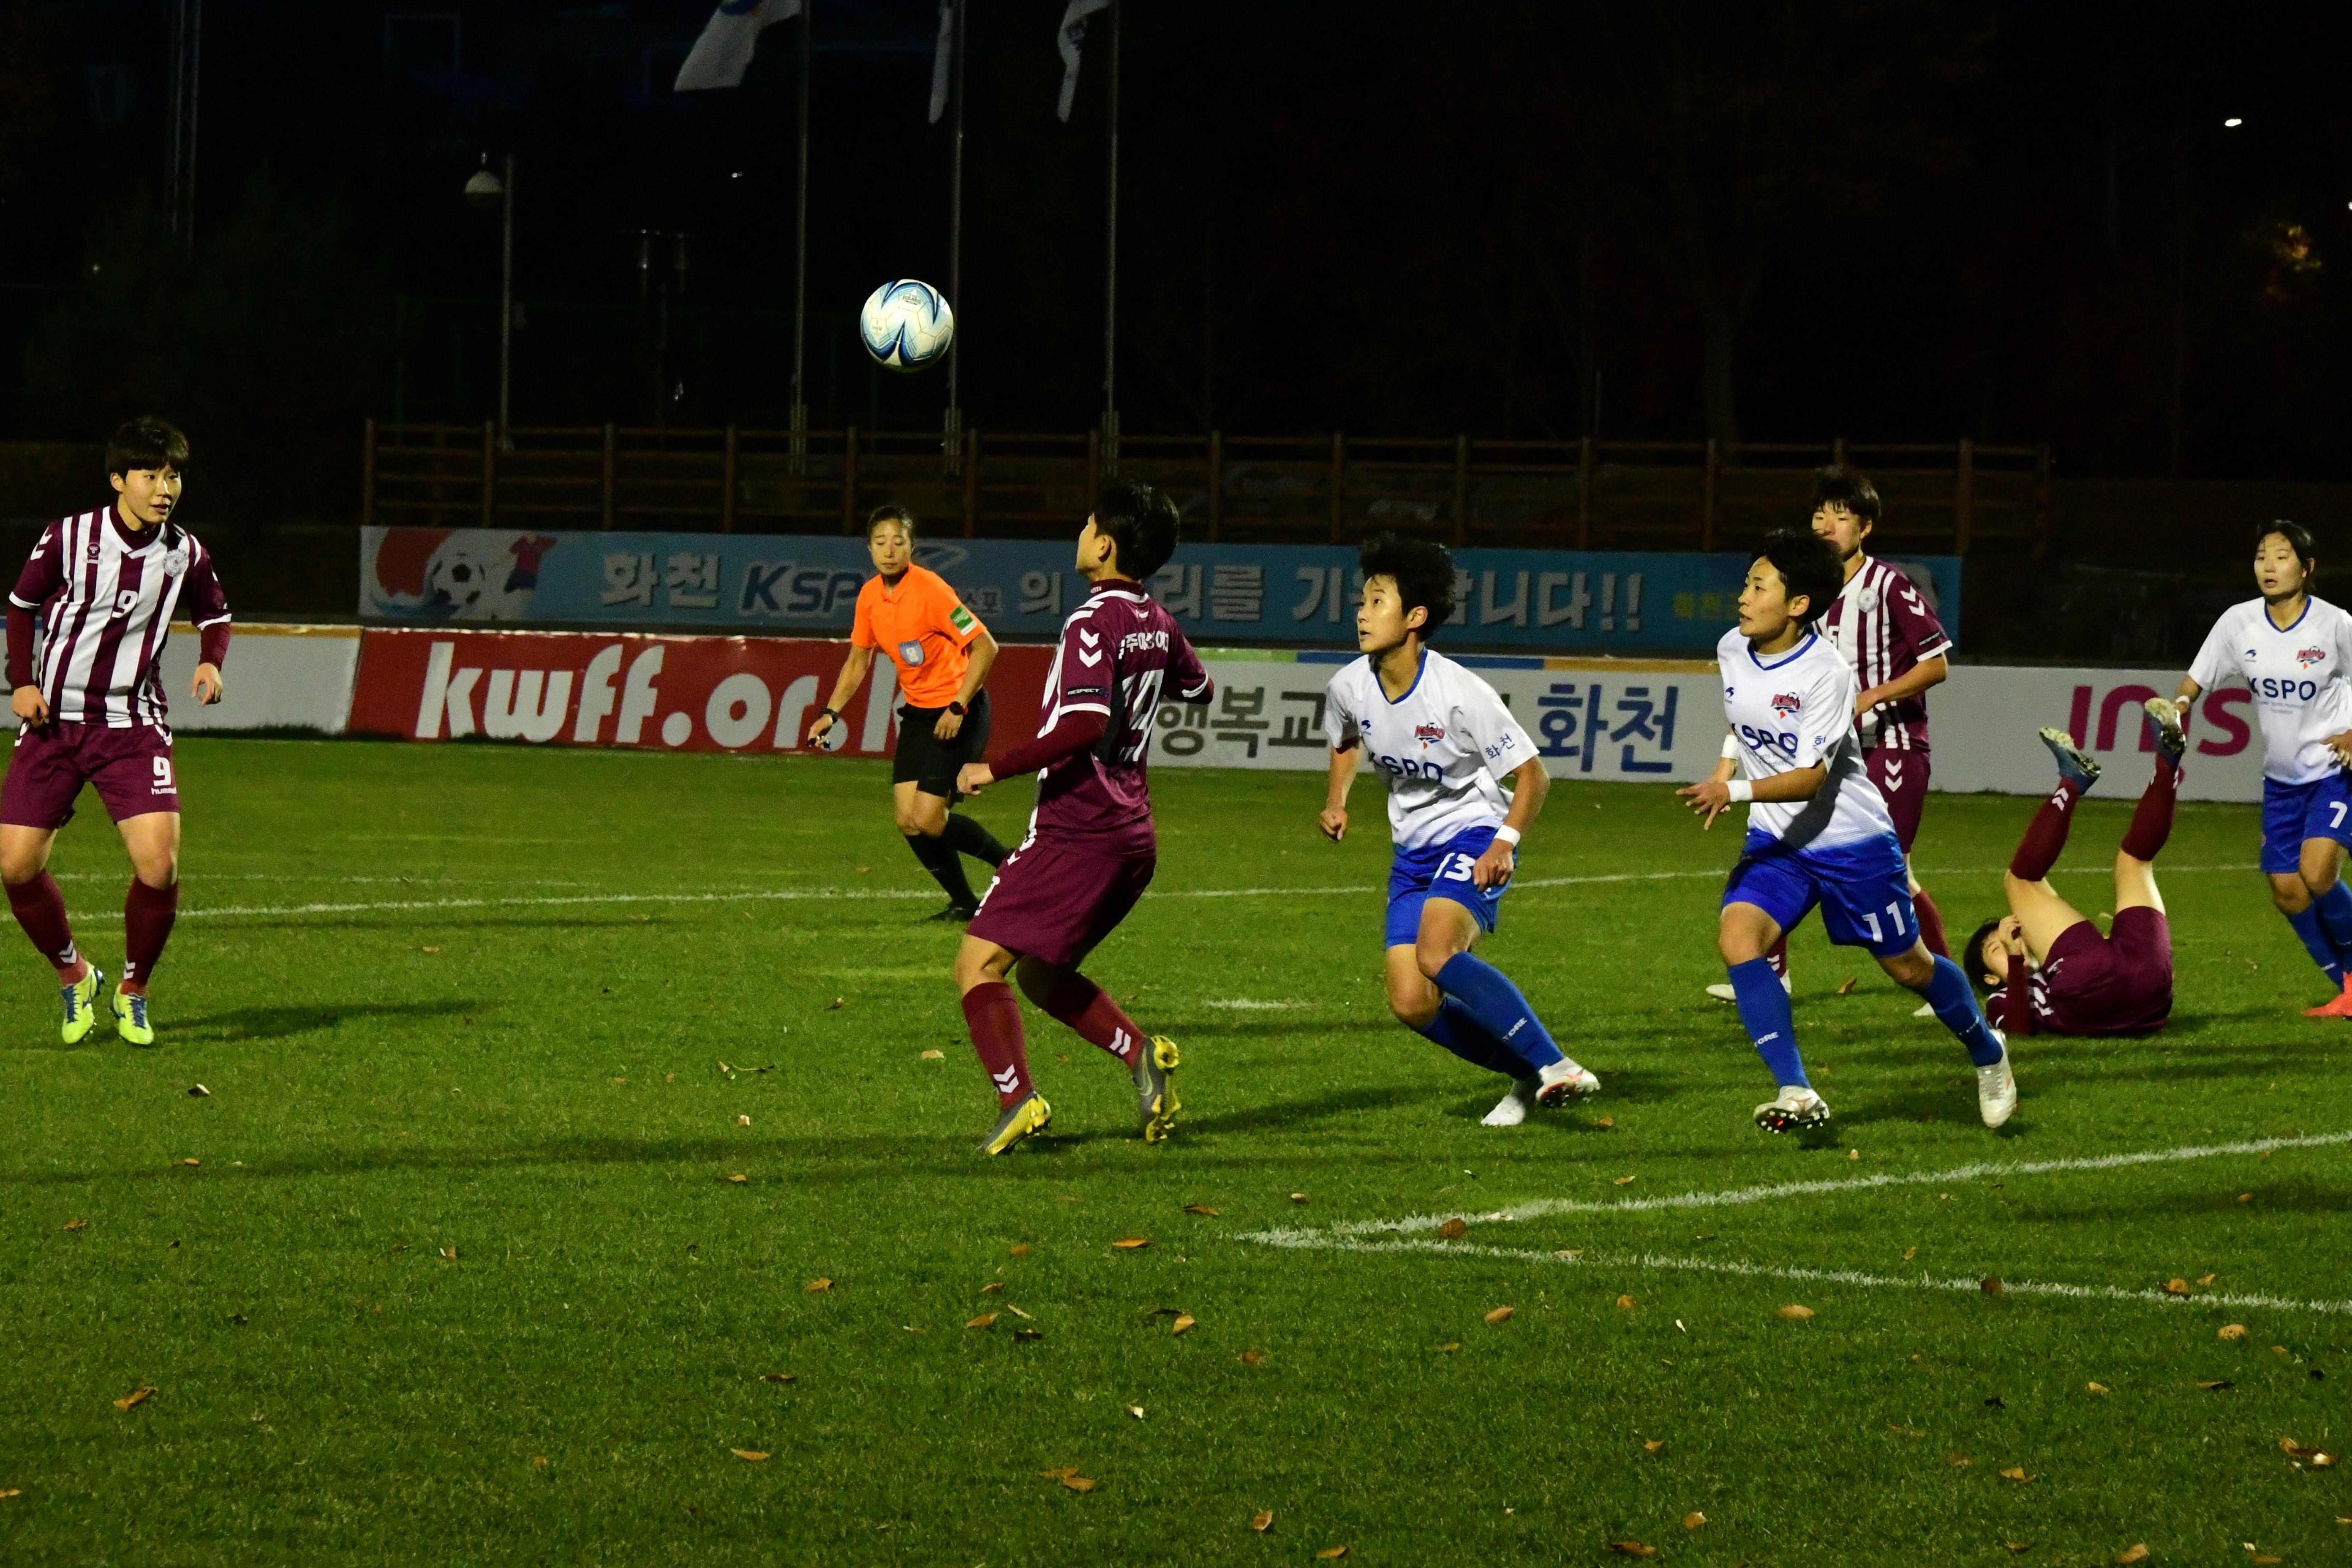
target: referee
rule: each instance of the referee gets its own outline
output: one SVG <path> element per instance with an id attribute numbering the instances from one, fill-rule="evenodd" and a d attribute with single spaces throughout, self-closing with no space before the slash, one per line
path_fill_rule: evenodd
<path id="1" fill-rule="evenodd" d="M 968 854 L 993 868 L 1004 859 L 1005 848 L 981 823 L 950 813 L 959 768 L 984 758 L 990 733 L 990 708 L 983 684 L 999 650 L 997 642 L 940 575 L 913 563 L 916 520 L 904 509 L 886 505 L 869 514 L 867 545 L 877 574 L 864 584 L 856 601 L 851 649 L 824 709 L 810 727 L 807 742 L 815 746 L 841 721 L 840 709 L 864 683 L 877 648 L 894 664 L 904 696 L 892 773 L 895 818 L 913 854 L 947 893 L 950 904 L 934 919 L 969 921 L 979 905 L 958 857 Z"/>

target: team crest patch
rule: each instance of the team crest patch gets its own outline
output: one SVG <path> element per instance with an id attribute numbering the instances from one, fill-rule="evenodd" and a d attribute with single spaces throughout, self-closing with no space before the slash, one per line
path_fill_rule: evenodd
<path id="1" fill-rule="evenodd" d="M 2295 656 L 2299 667 L 2308 668 L 2316 664 L 2325 661 L 2327 656 L 2323 648 L 2314 647 L 2299 650 Z"/>
<path id="2" fill-rule="evenodd" d="M 190 564 L 189 552 L 184 548 L 175 548 L 163 553 L 159 560 L 160 570 L 167 576 L 177 577 L 184 574 Z"/>
<path id="3" fill-rule="evenodd" d="M 1445 738 L 1446 729 L 1441 725 L 1424 722 L 1414 725 L 1413 736 L 1425 747 Z"/>
<path id="4" fill-rule="evenodd" d="M 902 662 L 911 667 L 921 665 L 924 661 L 924 651 L 919 640 L 905 640 L 898 645 L 898 650 Z"/>
<path id="5" fill-rule="evenodd" d="M 1796 694 L 1775 694 L 1770 700 L 1770 706 L 1776 713 L 1785 716 L 1795 715 L 1801 708 L 1801 700 Z"/>
<path id="6" fill-rule="evenodd" d="M 959 633 L 970 632 L 976 624 L 974 618 L 969 610 L 960 604 L 950 613 L 949 617 L 951 626 Z"/>

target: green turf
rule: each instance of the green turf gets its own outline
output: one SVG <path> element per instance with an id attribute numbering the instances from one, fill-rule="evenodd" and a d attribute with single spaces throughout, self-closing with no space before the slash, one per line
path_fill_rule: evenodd
<path id="1" fill-rule="evenodd" d="M 2186 806 L 2162 868 L 2179 952 L 2177 1025 L 2157 1040 L 2021 1042 L 2021 1109 L 2001 1135 L 1980 1127 L 1963 1053 L 1858 955 L 1798 939 L 1800 1034 L 1839 1120 L 1811 1145 L 1755 1131 L 1748 1111 L 1770 1088 L 1728 1008 L 1709 1001 L 1715 882 L 1737 839 L 1698 832 L 1661 787 L 1557 785 L 1488 952 L 1607 1085 L 1598 1102 L 1505 1132 L 1476 1124 L 1502 1086 L 1390 1022 L 1380 992 L 1381 802 L 1367 784 L 1348 845 L 1318 841 L 1318 776 L 1165 773 L 1160 882 L 1093 967 L 1146 1026 L 1183 1042 L 1179 1137 L 1147 1149 L 1115 1065 L 1033 1014 L 1032 1058 L 1058 1113 L 1052 1133 L 992 1163 L 971 1152 L 994 1115 L 947 973 L 956 936 L 889 824 L 882 771 L 845 762 L 184 739 L 185 913 L 156 988 L 157 1048 L 58 1045 L 47 972 L 20 947 L 0 1014 L 0 1280 L 7 1305 L 0 1415 L 0 1552 L 7 1563 L 1303 1563 L 1337 1545 L 1365 1564 L 1599 1562 L 1622 1539 L 1693 1563 L 2103 1563 L 2143 1542 L 2153 1563 L 2342 1561 L 2352 1546 L 2347 1468 L 2297 1468 L 2278 1443 L 2346 1444 L 2352 1318 L 2301 1309 L 1926 1291 L 1645 1265 L 1664 1259 L 2148 1289 L 2176 1277 L 2296 1302 L 2347 1298 L 2345 1148 L 1474 1226 L 1452 1255 L 1273 1249 L 1249 1233 L 1563 1198 L 1598 1201 L 2352 1129 L 2352 1040 L 2299 1012 L 2325 993 L 2254 876 L 2251 808 Z M 1917 858 L 1956 929 L 1987 913 L 2030 801 L 1937 797 Z M 121 852 L 93 798 L 56 855 L 86 943 L 110 971 L 120 962 Z M 2084 805 L 2061 886 L 2096 912 L 2136 777 Z M 1007 784 L 978 811 L 1009 839 L 1029 803 Z M 1681 878 L 1539 887 L 1541 879 L 1664 871 Z"/>

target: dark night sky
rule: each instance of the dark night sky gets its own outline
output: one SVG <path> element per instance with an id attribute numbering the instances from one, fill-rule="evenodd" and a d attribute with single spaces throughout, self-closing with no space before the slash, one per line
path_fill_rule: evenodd
<path id="1" fill-rule="evenodd" d="M 1125 0 L 1121 401 L 1128 429 L 1555 437 L 1667 437 L 2049 440 L 2070 472 L 2344 478 L 2352 162 L 2342 7 L 2095 4 L 1995 8 L 1925 0 L 1448 7 Z M 520 153 L 518 421 L 635 419 L 651 401 L 628 229 L 680 226 L 697 235 L 679 349 L 690 422 L 782 423 L 789 400 L 795 24 L 771 29 L 743 90 L 678 98 L 666 85 L 709 0 L 444 0 L 399 9 L 462 16 L 459 70 L 424 70 L 387 47 L 383 5 L 208 0 L 197 262 L 172 265 L 141 216 L 162 175 L 163 0 L 0 0 L 0 434 L 77 434 L 122 400 L 172 402 L 200 384 L 291 443 L 341 441 L 364 413 L 478 418 L 487 410 L 496 228 L 457 196 L 482 151 Z M 1059 0 L 975 0 L 961 367 L 970 423 L 992 430 L 1080 428 L 1099 411 L 1105 37 L 1097 26 L 1072 124 L 1054 121 Z M 936 9 L 925 0 L 816 0 L 810 381 L 817 421 L 936 428 L 939 380 L 870 374 L 848 334 L 856 300 L 887 276 L 946 279 L 947 135 L 923 121 Z"/>

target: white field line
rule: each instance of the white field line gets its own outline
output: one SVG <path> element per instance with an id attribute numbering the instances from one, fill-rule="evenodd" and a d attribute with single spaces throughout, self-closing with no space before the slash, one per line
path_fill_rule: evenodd
<path id="1" fill-rule="evenodd" d="M 933 900 L 938 896 L 934 889 L 852 889 L 828 888 L 593 894 L 561 897 L 466 898 L 182 908 L 181 920 L 610 905 Z M 1376 896 L 1380 888 L 1370 883 L 1335 887 L 1270 887 L 1168 889 L 1151 896 L 1158 900 L 1275 897 Z M 1592 875 L 1527 879 L 1513 884 L 1519 888 L 1546 888 L 1723 877 L 1725 868 Z M 2252 866 L 2167 867 L 2168 874 L 2251 869 Z M 86 921 L 120 920 L 121 912 L 98 911 L 76 917 Z M 1990 873 L 1944 871 L 1943 876 Z"/>
<path id="2" fill-rule="evenodd" d="M 1848 1286 L 1979 1295 L 1984 1288 L 1979 1279 L 1937 1279 L 1923 1272 L 1916 1279 L 1848 1270 L 1672 1257 L 1654 1253 L 1608 1254 L 1585 1250 L 1575 1255 L 1431 1240 L 1362 1241 L 1315 1233 L 1275 1232 L 1246 1237 L 1286 1248 L 1366 1253 L 1416 1253 L 1451 1255 L 1528 1263 L 1637 1268 Z M 2210 1292 L 2178 1297 L 2157 1289 L 2002 1279 L 2002 1294 L 2172 1306 L 2229 1307 L 2352 1316 L 2352 1300 L 2304 1300 L 2257 1293 Z"/>
<path id="3" fill-rule="evenodd" d="M 1784 1183 L 1605 1202 L 1576 1199 L 1541 1199 L 1481 1215 L 1457 1212 L 1337 1224 L 1328 1227 L 1299 1229 L 1280 1227 L 1242 1235 L 1241 1239 L 1276 1247 L 1333 1246 L 1358 1236 L 1433 1229 L 1454 1217 L 1478 1224 L 1517 1222 L 1558 1215 L 1603 1215 L 1711 1208 L 1835 1193 L 1969 1182 L 1978 1179 L 2117 1169 L 2243 1154 L 2263 1154 L 2274 1150 L 2352 1144 L 2352 1131 L 2032 1162 L 1982 1162 L 1936 1172 L 1894 1173 L 1837 1179 Z"/>

